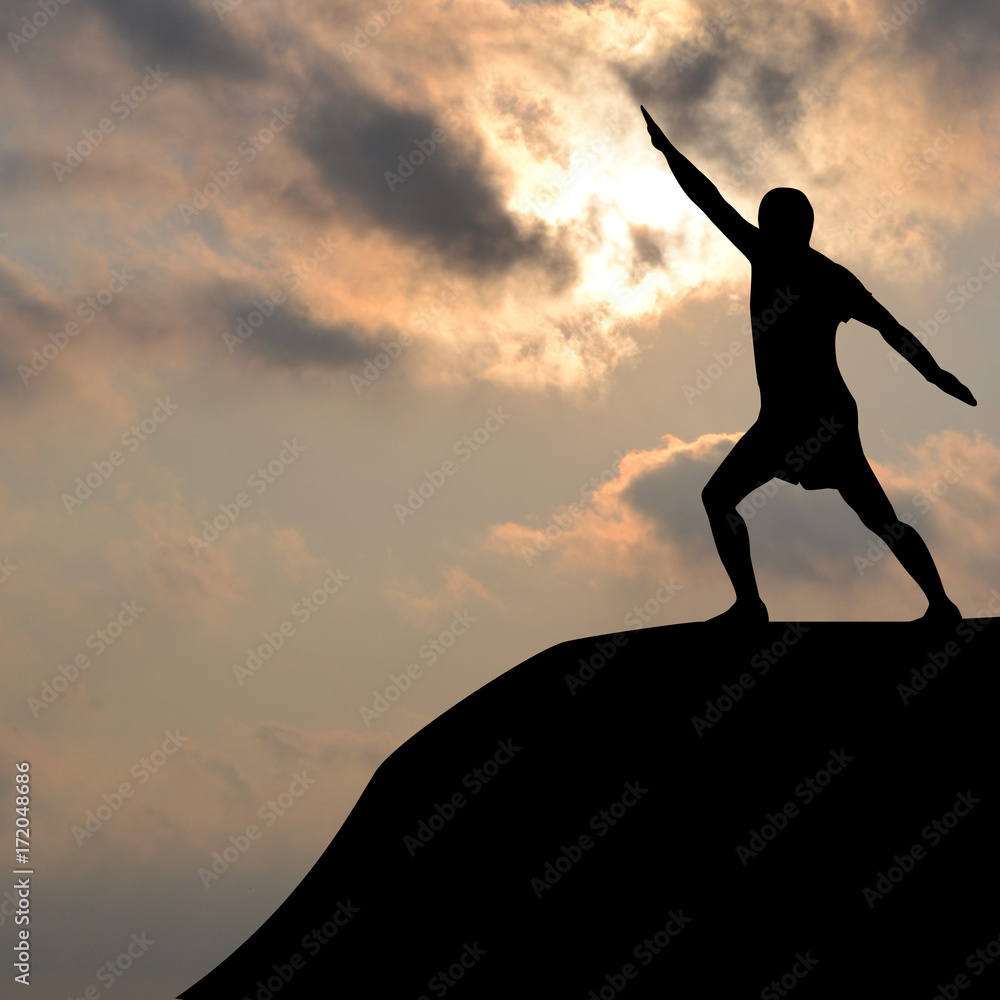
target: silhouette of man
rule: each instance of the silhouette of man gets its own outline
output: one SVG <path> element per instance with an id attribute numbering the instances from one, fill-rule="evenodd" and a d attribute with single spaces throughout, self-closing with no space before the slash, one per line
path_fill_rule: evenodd
<path id="1" fill-rule="evenodd" d="M 752 564 L 747 526 L 735 506 L 752 491 L 776 477 L 809 489 L 836 488 L 868 529 L 880 535 L 929 600 L 925 620 L 958 623 L 962 613 L 947 596 L 927 546 L 913 527 L 900 521 L 862 451 L 858 427 L 858 409 L 836 363 L 835 342 L 837 326 L 853 317 L 872 327 L 931 383 L 969 405 L 977 405 L 972 393 L 955 376 L 942 370 L 919 340 L 897 322 L 851 272 L 809 246 L 815 215 L 805 194 L 793 188 L 773 188 L 762 197 L 756 228 L 723 199 L 716 186 L 673 146 L 642 106 L 653 147 L 661 151 L 683 191 L 752 263 L 750 303 L 755 367 L 762 402 L 757 420 L 737 442 L 701 493 L 718 551 L 736 593 L 735 604 L 712 621 L 767 622 L 769 613 L 760 597 Z"/>

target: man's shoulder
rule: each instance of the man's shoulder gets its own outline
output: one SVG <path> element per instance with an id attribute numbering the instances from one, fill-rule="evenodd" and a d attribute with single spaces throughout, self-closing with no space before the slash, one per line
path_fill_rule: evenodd
<path id="1" fill-rule="evenodd" d="M 833 260 L 814 248 L 809 246 L 808 253 L 808 259 L 814 266 L 832 270 L 848 275 L 853 276 L 847 267 Z"/>
<path id="2" fill-rule="evenodd" d="M 816 250 L 810 247 L 809 262 L 816 270 L 822 273 L 824 279 L 836 281 L 847 287 L 867 291 L 860 279 L 845 266 L 835 261 Z"/>

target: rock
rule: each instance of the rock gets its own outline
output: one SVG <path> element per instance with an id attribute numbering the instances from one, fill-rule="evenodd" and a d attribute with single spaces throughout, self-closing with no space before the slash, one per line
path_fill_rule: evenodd
<path id="1" fill-rule="evenodd" d="M 581 1000 L 652 997 L 870 997 L 951 995 L 960 976 L 998 980 L 998 804 L 996 716 L 1000 630 L 987 618 L 938 633 L 919 623 L 772 623 L 747 636 L 701 622 L 563 642 L 522 663 L 460 702 L 410 739 L 382 764 L 328 848 L 289 898 L 249 940 L 181 997 L 186 1000 L 346 997 L 577 997 Z"/>

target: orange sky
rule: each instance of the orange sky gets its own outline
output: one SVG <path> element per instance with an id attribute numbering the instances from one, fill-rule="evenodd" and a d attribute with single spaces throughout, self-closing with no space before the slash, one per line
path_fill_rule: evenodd
<path id="1" fill-rule="evenodd" d="M 35 981 L 46 996 L 81 995 L 134 932 L 158 940 L 115 992 L 139 1000 L 176 994 L 216 964 L 279 904 L 328 843 L 381 759 L 445 708 L 540 649 L 574 636 L 706 618 L 732 601 L 699 500 L 702 485 L 755 415 L 758 399 L 746 333 L 749 266 L 684 198 L 646 133 L 639 103 L 749 220 L 769 187 L 801 187 L 817 210 L 813 245 L 847 267 L 980 398 L 972 410 L 928 385 L 868 327 L 842 327 L 837 356 L 860 409 L 864 447 L 899 513 L 909 512 L 967 617 L 986 606 L 999 582 L 1000 427 L 996 411 L 998 79 L 1000 28 L 987 0 L 926 3 L 909 15 L 868 0 L 586 3 L 401 0 L 374 24 L 370 4 L 308 0 L 78 0 L 49 15 L 36 3 L 3 14 L 0 286 L 5 320 L 0 338 L 0 644 L 5 662 L 4 759 L 31 760 L 38 781 L 36 850 L 47 866 L 37 933 L 60 948 L 40 954 Z M 907 619 L 924 611 L 919 591 L 833 493 L 782 486 L 750 497 L 745 508 L 762 589 L 775 620 Z M 317 779 L 239 863 L 206 889 L 198 871 L 304 768 Z M 405 697 L 374 719 L 361 712 L 413 661 L 425 667 Z M 127 781 L 134 791 L 90 837 L 73 833 Z M 171 732 L 187 737 L 153 772 L 143 765 Z M 460 620 L 468 622 L 441 654 L 424 653 Z"/>

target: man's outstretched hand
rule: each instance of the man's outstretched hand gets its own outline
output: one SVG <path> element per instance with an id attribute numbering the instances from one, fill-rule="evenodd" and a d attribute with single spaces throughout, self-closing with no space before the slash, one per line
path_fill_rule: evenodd
<path id="1" fill-rule="evenodd" d="M 645 120 L 653 147 L 664 153 L 668 147 L 669 143 L 661 129 L 653 120 L 643 106 L 639 105 Z"/>
<path id="2" fill-rule="evenodd" d="M 952 374 L 943 370 L 939 370 L 927 380 L 943 391 L 964 402 L 971 406 L 977 406 L 977 401 L 969 389 Z"/>

